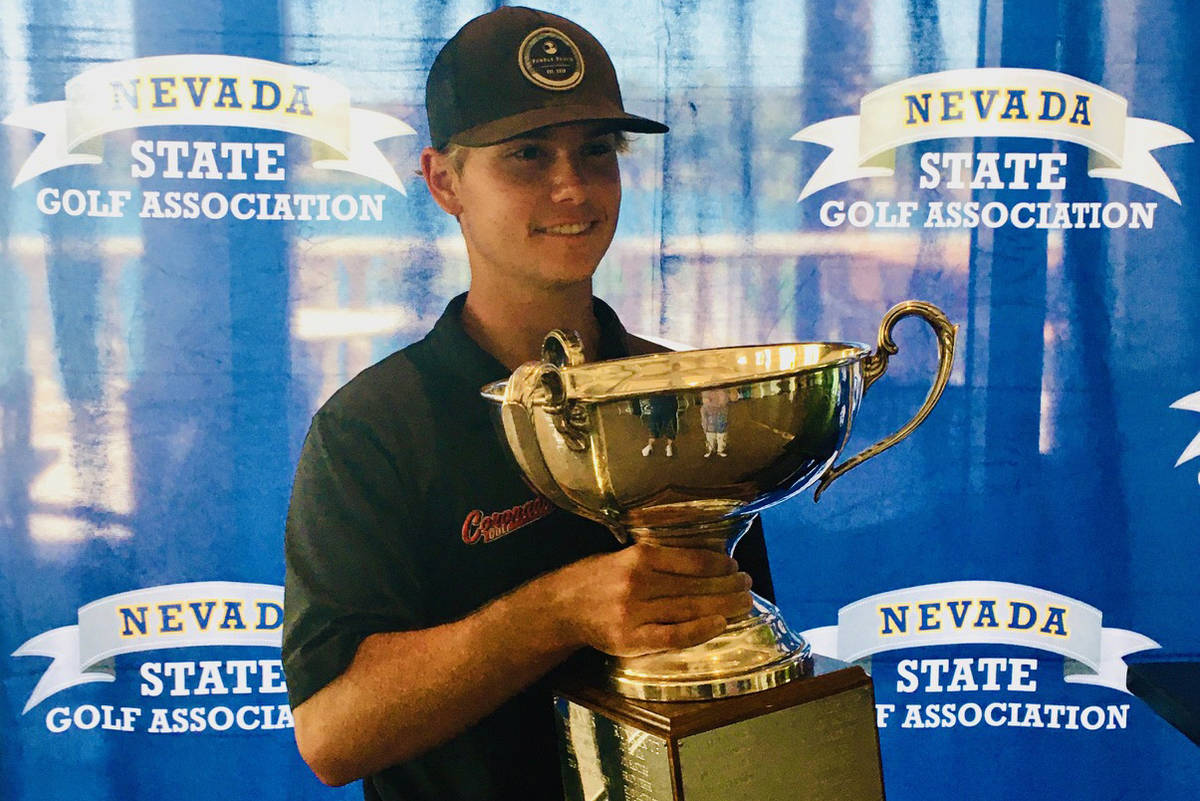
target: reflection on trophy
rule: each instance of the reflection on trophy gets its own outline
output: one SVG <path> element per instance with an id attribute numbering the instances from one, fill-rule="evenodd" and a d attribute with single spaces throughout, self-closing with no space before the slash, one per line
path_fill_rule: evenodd
<path id="1" fill-rule="evenodd" d="M 706 442 L 705 458 L 712 456 L 714 452 L 720 457 L 727 457 L 728 411 L 729 403 L 737 397 L 737 391 L 724 388 L 717 388 L 701 391 L 701 420 Z"/>
<path id="2" fill-rule="evenodd" d="M 932 410 L 950 377 L 956 329 L 937 307 L 912 300 L 895 306 L 883 318 L 875 351 L 858 343 L 818 342 L 695 350 L 585 363 L 577 334 L 555 331 L 547 335 L 542 361 L 521 365 L 508 380 L 484 386 L 483 395 L 494 402 L 503 435 L 527 480 L 537 491 L 564 509 L 607 525 L 620 540 L 731 551 L 758 512 L 817 483 L 816 499 L 835 478 L 908 436 Z M 658 758 L 644 756 L 647 743 L 661 742 L 665 764 L 681 766 L 686 744 L 742 742 L 759 742 L 786 711 L 806 717 L 806 731 L 831 714 L 853 721 L 822 740 L 834 746 L 803 745 L 829 772 L 829 793 L 804 797 L 881 797 L 878 750 L 869 680 L 857 667 L 811 678 L 814 664 L 805 640 L 789 630 L 775 606 L 756 596 L 753 612 L 728 622 L 725 632 L 697 647 L 635 657 L 609 658 L 604 688 L 581 686 L 564 693 L 558 703 L 579 797 L 591 798 L 615 782 L 627 783 L 629 760 L 643 767 L 633 771 L 647 798 L 700 798 L 730 779 L 729 771 L 700 780 L 687 770 L 668 770 L 652 781 Z M 934 383 L 917 414 L 895 433 L 835 467 L 866 389 L 885 372 L 889 356 L 897 354 L 892 328 L 907 315 L 923 318 L 938 335 L 939 363 Z M 780 778 L 794 798 L 796 788 L 789 777 L 802 755 L 781 752 L 773 743 Z M 772 780 L 756 747 L 756 787 Z M 678 722 L 695 719 L 700 708 L 714 709 L 698 729 Z M 649 459 L 654 442 L 666 442 L 670 458 Z M 649 431 L 639 418 L 646 407 L 658 415 Z M 817 702 L 824 702 L 828 710 L 812 719 Z M 664 703 L 709 700 L 705 705 Z M 874 772 L 860 769 L 874 758 Z M 775 797 L 765 790 L 754 798 Z"/>

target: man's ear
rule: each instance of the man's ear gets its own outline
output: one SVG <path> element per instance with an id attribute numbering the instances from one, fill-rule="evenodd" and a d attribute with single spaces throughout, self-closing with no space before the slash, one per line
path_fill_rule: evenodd
<path id="1" fill-rule="evenodd" d="M 458 173 L 450 158 L 431 147 L 426 147 L 422 152 L 420 161 L 423 176 L 431 194 L 438 205 L 449 214 L 457 217 L 463 209 L 458 194 Z"/>

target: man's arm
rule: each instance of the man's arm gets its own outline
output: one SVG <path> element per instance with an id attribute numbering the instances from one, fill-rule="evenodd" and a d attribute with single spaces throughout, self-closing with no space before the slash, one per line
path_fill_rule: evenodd
<path id="1" fill-rule="evenodd" d="M 323 782 L 338 786 L 407 760 L 461 733 L 585 644 L 621 657 L 697 645 L 721 632 L 727 618 L 750 611 L 749 578 L 724 554 L 704 550 L 636 545 L 617 552 L 589 557 L 533 580 L 461 620 L 429 629 L 372 634 L 361 643 L 350 666 L 337 678 L 294 709 L 296 739 L 303 758 Z"/>

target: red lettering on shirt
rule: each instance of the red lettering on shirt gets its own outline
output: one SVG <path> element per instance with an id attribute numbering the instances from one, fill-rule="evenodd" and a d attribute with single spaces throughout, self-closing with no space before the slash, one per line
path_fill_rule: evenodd
<path id="1" fill-rule="evenodd" d="M 548 500 L 540 495 L 529 501 L 506 510 L 485 515 L 482 510 L 473 510 L 467 514 L 462 527 L 461 536 L 464 543 L 470 545 L 492 542 L 544 517 L 548 516 L 555 508 Z"/>

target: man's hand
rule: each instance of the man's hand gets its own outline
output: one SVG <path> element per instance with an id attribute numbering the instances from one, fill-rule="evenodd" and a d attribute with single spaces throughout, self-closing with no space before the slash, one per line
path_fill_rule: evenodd
<path id="1" fill-rule="evenodd" d="M 750 577 L 737 571 L 737 562 L 722 553 L 692 548 L 673 548 L 638 544 L 614 553 L 589 557 L 532 580 L 459 621 L 426 629 L 369 635 L 345 672 L 294 710 L 296 737 L 302 754 L 322 782 L 342 784 L 412 758 L 466 729 L 585 644 L 616 656 L 632 656 L 699 644 L 721 633 L 728 619 L 751 610 Z M 488 669 L 468 683 L 459 678 L 483 664 Z"/>
<path id="2" fill-rule="evenodd" d="M 697 548 L 682 548 L 637 544 L 617 552 L 589 557 L 539 579 L 550 584 L 553 613 L 562 621 L 568 640 L 593 647 L 614 656 L 632 656 L 697 645 L 722 632 L 728 619 L 751 611 L 750 576 L 738 571 L 737 563 L 725 554 Z"/>

